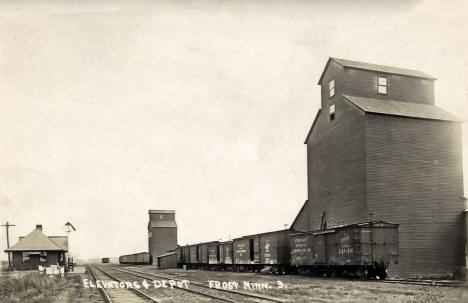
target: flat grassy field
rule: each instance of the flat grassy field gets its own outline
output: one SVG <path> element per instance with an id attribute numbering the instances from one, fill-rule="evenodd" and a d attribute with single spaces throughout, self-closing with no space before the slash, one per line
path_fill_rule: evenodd
<path id="1" fill-rule="evenodd" d="M 0 302 L 17 303 L 29 302 L 34 303 L 42 303 L 49 302 L 56 303 L 60 302 L 83 303 L 97 303 L 104 302 L 96 289 L 84 288 L 82 282 L 82 278 L 89 278 L 82 274 L 69 274 L 64 277 L 49 277 L 39 273 L 33 272 L 13 272 L 11 273 L 4 273 L 0 275 Z"/>

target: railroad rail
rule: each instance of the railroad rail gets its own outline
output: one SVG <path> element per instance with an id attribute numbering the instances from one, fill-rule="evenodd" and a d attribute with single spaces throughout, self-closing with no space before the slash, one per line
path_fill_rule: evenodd
<path id="1" fill-rule="evenodd" d="M 103 297 L 104 301 L 107 303 L 111 303 L 113 302 L 108 293 L 102 288 L 98 288 L 99 291 Z M 91 266 L 87 265 L 89 266 L 87 266 L 90 274 L 91 274 L 92 278 L 94 281 L 95 283 L 97 280 L 97 278 L 91 267 Z"/>
<path id="2" fill-rule="evenodd" d="M 427 280 L 415 279 L 391 279 L 387 278 L 383 280 L 373 279 L 366 279 L 362 278 L 360 279 L 354 278 L 332 277 L 316 277 L 316 278 L 332 280 L 334 279 L 341 280 L 346 280 L 359 282 L 382 283 L 396 284 L 417 285 L 421 286 L 444 287 L 463 287 L 468 288 L 468 283 L 463 283 L 462 281 L 452 280 L 431 280 L 425 279 Z"/>
<path id="3" fill-rule="evenodd" d="M 174 289 L 177 289 L 181 291 L 189 293 L 198 295 L 206 298 L 213 299 L 217 301 L 220 301 L 232 303 L 237 303 L 240 301 L 235 301 L 231 300 L 218 296 L 209 294 L 195 290 L 187 288 L 178 287 L 177 285 L 173 285 Z M 150 274 L 142 273 L 146 275 L 144 275 L 138 274 L 140 273 L 135 273 L 115 268 L 112 268 L 112 270 L 118 271 L 132 276 L 141 278 L 146 279 L 150 279 L 151 275 Z M 190 298 L 191 301 L 194 298 Z M 176 281 L 175 279 L 172 280 Z"/>
<path id="4" fill-rule="evenodd" d="M 193 293 L 212 299 L 220 300 L 220 301 L 232 303 L 236 303 L 239 301 L 233 301 L 233 300 L 218 296 L 205 293 L 205 292 L 198 291 L 193 289 L 183 288 L 178 288 L 180 289 L 188 292 Z M 182 281 L 179 279 L 174 279 L 171 277 L 166 277 L 149 273 L 137 271 L 134 272 L 126 270 L 119 269 L 115 269 L 115 270 L 129 274 L 139 277 L 144 278 L 153 277 L 167 279 L 171 279 L 175 281 Z"/>
<path id="5" fill-rule="evenodd" d="M 383 283 L 397 284 L 418 285 L 422 286 L 443 287 L 463 287 L 467 288 L 468 284 L 464 284 L 460 282 L 445 281 L 427 280 L 421 280 L 401 279 L 388 279 L 384 280 L 369 280 L 372 281 Z"/>
<path id="6" fill-rule="evenodd" d="M 283 303 L 284 301 L 274 298 L 260 295 L 252 294 L 245 293 L 233 290 L 222 289 L 214 288 L 210 288 L 210 287 L 192 280 L 187 280 L 192 285 L 210 290 L 216 292 L 216 291 L 225 292 L 235 297 L 242 297 L 242 301 L 237 300 L 233 300 L 223 297 L 215 295 L 211 295 L 204 292 L 191 289 L 182 289 L 188 291 L 197 293 L 201 295 L 220 300 L 227 302 L 237 303 L 246 301 L 246 299 L 250 301 L 256 300 L 252 302 L 270 302 Z M 171 279 L 175 281 L 180 281 L 182 280 L 173 275 L 163 274 L 154 274 L 132 269 L 126 269 L 126 270 L 114 268 L 115 270 L 135 275 L 135 276 L 144 277 L 141 275 L 145 275 L 147 277 L 151 277 L 167 279 Z"/>
<path id="7" fill-rule="evenodd" d="M 98 288 L 101 292 L 106 303 L 135 303 L 146 302 L 160 303 L 162 302 L 137 289 L 133 288 Z M 123 281 L 96 266 L 92 266 L 95 268 L 101 272 L 101 273 L 117 282 L 121 282 Z M 93 270 L 91 266 L 88 265 L 89 270 L 95 282 L 98 280 L 96 274 Z"/>
<path id="8" fill-rule="evenodd" d="M 460 281 L 436 280 L 429 280 L 407 279 L 388 279 L 383 280 L 365 279 L 353 279 L 327 277 L 322 279 L 334 280 L 332 279 L 345 280 L 360 282 L 381 283 L 397 284 L 416 285 L 422 286 L 441 287 L 463 287 L 468 288 L 468 284 L 464 283 Z"/>

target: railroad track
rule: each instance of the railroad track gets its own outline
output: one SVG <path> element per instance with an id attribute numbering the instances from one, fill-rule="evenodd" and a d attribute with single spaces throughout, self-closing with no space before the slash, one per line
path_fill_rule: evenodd
<path id="1" fill-rule="evenodd" d="M 142 292 L 137 289 L 131 288 L 98 288 L 102 295 L 104 299 L 107 303 L 146 303 L 150 302 L 157 303 L 162 302 Z M 94 281 L 99 280 L 104 281 L 110 278 L 114 281 L 121 283 L 123 281 L 114 276 L 97 267 L 93 266 L 94 267 L 88 266 L 89 271 Z M 93 267 L 99 270 L 94 272 Z"/>
<path id="2" fill-rule="evenodd" d="M 250 294 L 237 291 L 233 290 L 224 289 L 212 288 L 203 284 L 190 280 L 184 279 L 190 282 L 191 287 L 195 286 L 199 290 L 192 289 L 188 289 L 182 288 L 183 290 L 196 293 L 200 295 L 219 300 L 226 302 L 236 303 L 243 302 L 258 302 L 256 303 L 270 302 L 283 303 L 283 301 L 275 298 L 254 294 Z M 157 274 L 149 273 L 132 269 L 118 269 L 114 269 L 121 272 L 129 273 L 142 278 L 159 278 L 177 281 L 181 281 L 182 280 L 173 275 L 161 274 Z M 214 295 L 214 293 L 224 292 L 228 297 L 224 296 Z M 208 294 L 207 291 L 211 293 L 212 294 Z"/>
<path id="3" fill-rule="evenodd" d="M 365 279 L 335 278 L 327 277 L 326 279 L 331 280 L 335 279 L 342 280 L 346 280 L 359 282 L 384 283 L 395 284 L 418 285 L 422 286 L 443 287 L 468 287 L 468 285 L 461 282 L 451 281 L 424 280 L 408 279 L 389 279 L 381 280 Z"/>
<path id="4" fill-rule="evenodd" d="M 388 279 L 383 280 L 365 279 L 350 278 L 336 277 L 326 277 L 325 279 L 331 280 L 335 279 L 340 280 L 346 280 L 360 282 L 367 282 L 396 284 L 417 285 L 423 286 L 442 287 L 468 287 L 468 284 L 464 284 L 463 282 L 452 281 L 428 280 L 404 279 Z"/>
<path id="5" fill-rule="evenodd" d="M 463 287 L 468 288 L 468 284 L 465 284 L 461 282 L 449 281 L 426 280 L 404 279 L 386 279 L 384 280 L 364 280 L 362 281 L 367 281 L 385 283 L 401 284 L 414 285 L 430 286 L 437 287 Z M 329 277 L 328 277 L 325 279 L 334 279 Z"/>
<path id="6" fill-rule="evenodd" d="M 160 299 L 164 302 L 207 302 L 205 301 L 214 302 L 229 302 L 233 303 L 244 302 L 252 302 L 244 299 L 240 300 L 238 298 L 234 300 L 224 297 L 217 295 L 211 294 L 207 292 L 203 291 L 195 290 L 191 284 L 190 287 L 192 288 L 179 287 L 173 284 L 173 288 L 154 288 L 151 286 L 146 290 L 148 292 L 157 292 Z M 124 276 L 123 281 L 132 281 L 136 278 L 142 278 L 141 284 L 143 280 L 150 280 L 146 281 L 149 285 L 153 284 L 154 276 L 145 273 L 141 274 L 119 269 L 114 267 L 112 268 L 108 268 L 105 270 L 111 270 L 120 273 L 119 277 Z M 116 276 L 118 274 L 113 272 L 112 276 Z M 174 290 L 178 291 L 179 293 L 172 292 Z M 97 268 L 102 271 L 103 269 Z M 169 279 L 175 281 L 175 279 Z M 161 298 L 163 296 L 166 298 Z"/>

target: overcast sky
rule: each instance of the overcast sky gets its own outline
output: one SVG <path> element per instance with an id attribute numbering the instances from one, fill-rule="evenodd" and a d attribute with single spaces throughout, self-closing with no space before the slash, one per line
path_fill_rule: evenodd
<path id="1" fill-rule="evenodd" d="M 176 211 L 179 245 L 280 229 L 292 222 L 307 197 L 306 178 L 306 147 L 303 143 L 319 107 L 320 91 L 317 82 L 329 56 L 420 70 L 436 77 L 436 105 L 468 121 L 468 37 L 467 33 L 468 3 L 464 1 L 386 1 L 378 4 L 374 1 L 277 1 L 98 1 L 2 1 L 0 5 L 0 223 L 12 222 L 10 245 L 42 223 L 46 235 L 62 235 L 64 222 L 70 221 L 78 230 L 71 236 L 71 251 L 80 258 L 114 256 L 147 250 L 148 209 L 172 209 Z M 0 248 L 7 248 L 4 228 L 0 232 Z M 465 125 L 463 139 L 468 143 L 468 129 Z M 465 145 L 464 160 L 468 164 L 468 153 Z"/>

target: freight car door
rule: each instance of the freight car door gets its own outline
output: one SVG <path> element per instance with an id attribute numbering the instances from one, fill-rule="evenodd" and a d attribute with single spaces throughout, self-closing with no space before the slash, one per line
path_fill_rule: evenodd
<path id="1" fill-rule="evenodd" d="M 327 235 L 324 234 L 320 235 L 315 235 L 314 238 L 313 248 L 314 252 L 314 263 L 317 264 L 326 264 L 327 260 L 327 255 L 326 253 L 327 249 L 326 236 Z"/>
<path id="2" fill-rule="evenodd" d="M 260 261 L 260 238 L 258 237 L 254 238 L 249 239 L 249 250 L 250 264 L 258 264 Z"/>
<path id="3" fill-rule="evenodd" d="M 219 260 L 221 264 L 224 264 L 225 263 L 224 250 L 224 244 L 220 244 L 218 247 L 219 251 Z"/>
<path id="4" fill-rule="evenodd" d="M 217 264 L 219 261 L 219 245 L 217 244 L 210 244 L 212 245 L 208 245 L 208 263 L 211 264 Z"/>
<path id="5" fill-rule="evenodd" d="M 260 237 L 256 237 L 254 243 L 254 264 L 256 264 L 260 263 Z"/>
<path id="6" fill-rule="evenodd" d="M 233 244 L 231 243 L 227 244 L 225 244 L 224 247 L 223 252 L 224 250 L 224 263 L 227 264 L 233 264 Z"/>
<path id="7" fill-rule="evenodd" d="M 202 263 L 202 246 L 200 245 L 195 246 L 197 247 L 197 263 Z"/>

